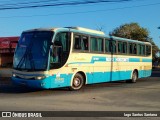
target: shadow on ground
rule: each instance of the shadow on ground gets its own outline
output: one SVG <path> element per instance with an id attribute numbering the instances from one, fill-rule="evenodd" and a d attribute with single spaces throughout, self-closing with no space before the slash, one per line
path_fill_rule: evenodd
<path id="1" fill-rule="evenodd" d="M 42 89 L 34 89 L 23 86 L 17 86 L 13 85 L 10 78 L 8 77 L 3 77 L 5 78 L 0 77 L 0 93 L 8 93 L 15 94 L 19 93 L 19 94 L 23 93 L 27 93 L 41 91 L 45 91 Z M 87 90 L 95 88 L 95 89 L 105 87 L 117 87 L 126 85 L 123 83 L 126 81 L 119 81 L 117 82 L 106 83 L 100 84 L 88 85 L 84 86 L 84 88 L 82 88 L 82 92 L 85 89 Z M 154 69 L 150 78 L 155 77 L 160 77 L 160 69 Z M 69 89 L 67 88 L 59 88 L 57 89 L 50 89 L 50 91 L 56 91 L 54 92 L 60 91 L 58 92 L 62 91 L 64 92 L 65 91 L 69 91 Z M 139 80 L 139 82 L 142 82 L 146 80 L 141 79 L 143 80 Z"/>

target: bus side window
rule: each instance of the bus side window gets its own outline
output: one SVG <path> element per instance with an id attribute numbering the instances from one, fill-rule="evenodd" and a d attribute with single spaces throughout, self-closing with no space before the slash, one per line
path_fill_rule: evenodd
<path id="1" fill-rule="evenodd" d="M 93 37 L 90 38 L 91 42 L 91 51 L 97 51 L 98 50 L 97 45 L 97 39 Z"/>
<path id="2" fill-rule="evenodd" d="M 133 44 L 133 54 L 137 54 L 137 44 Z"/>
<path id="3" fill-rule="evenodd" d="M 138 55 L 141 55 L 141 45 L 139 44 L 138 43 L 137 48 Z"/>
<path id="4" fill-rule="evenodd" d="M 122 53 L 122 42 L 118 41 L 118 53 Z"/>
<path id="5" fill-rule="evenodd" d="M 54 42 L 52 48 L 51 50 L 50 48 L 50 69 L 60 68 L 60 67 L 64 65 L 68 58 L 70 49 L 70 40 L 71 34 L 68 32 L 59 32 L 55 37 L 54 41 L 52 42 Z"/>
<path id="6" fill-rule="evenodd" d="M 106 39 L 105 40 L 105 52 L 111 52 L 110 45 L 110 41 Z"/>
<path id="7" fill-rule="evenodd" d="M 116 53 L 116 41 L 114 40 L 110 42 L 111 50 L 112 53 Z"/>
<path id="8" fill-rule="evenodd" d="M 144 56 L 145 54 L 145 45 L 141 45 L 141 55 Z"/>
<path id="9" fill-rule="evenodd" d="M 80 50 L 85 51 L 83 50 L 88 51 L 89 49 L 88 44 L 89 46 L 89 40 L 87 36 L 75 35 L 74 40 L 74 49 L 76 50 Z"/>
<path id="10" fill-rule="evenodd" d="M 118 53 L 121 53 L 126 54 L 127 52 L 127 43 L 125 42 L 118 41 Z"/>
<path id="11" fill-rule="evenodd" d="M 127 44 L 128 43 L 124 42 L 119 41 L 118 44 L 118 52 L 121 53 L 126 54 L 127 52 Z"/>
<path id="12" fill-rule="evenodd" d="M 137 44 L 131 43 L 129 43 L 129 54 L 137 54 Z"/>
<path id="13" fill-rule="evenodd" d="M 122 52 L 126 54 L 127 52 L 127 43 L 125 42 L 123 42 L 123 51 Z"/>
<path id="14" fill-rule="evenodd" d="M 112 41 L 109 41 L 109 52 L 112 52 L 113 44 L 112 46 Z"/>
<path id="15" fill-rule="evenodd" d="M 129 54 L 133 54 L 132 45 L 133 47 L 132 43 L 129 43 Z"/>
<path id="16" fill-rule="evenodd" d="M 98 47 L 98 52 L 103 52 L 103 48 L 104 50 L 103 46 L 104 48 L 103 43 L 103 39 L 99 38 L 97 38 L 97 41 L 98 45 L 97 43 Z"/>
<path id="17" fill-rule="evenodd" d="M 54 63 L 60 63 L 60 58 L 61 60 L 60 56 L 61 58 L 60 54 L 61 56 L 61 46 L 54 46 L 53 49 L 51 61 Z"/>
<path id="18" fill-rule="evenodd" d="M 143 56 L 145 55 L 145 46 L 140 44 L 139 43 L 137 47 L 138 51 L 138 55 Z"/>
<path id="19" fill-rule="evenodd" d="M 88 37 L 83 36 L 82 39 L 82 43 L 81 47 L 82 45 L 82 50 L 89 50 L 88 45 L 89 45 L 88 41 Z"/>
<path id="20" fill-rule="evenodd" d="M 81 37 L 77 35 L 74 37 L 74 49 L 79 50 L 81 49 Z"/>
<path id="21" fill-rule="evenodd" d="M 103 52 L 103 48 L 104 50 L 103 45 L 103 40 L 104 39 L 100 38 L 91 37 L 91 51 L 98 52 Z"/>
<path id="22" fill-rule="evenodd" d="M 146 53 L 147 57 L 149 55 L 151 55 L 151 46 L 147 45 L 146 48 Z"/>

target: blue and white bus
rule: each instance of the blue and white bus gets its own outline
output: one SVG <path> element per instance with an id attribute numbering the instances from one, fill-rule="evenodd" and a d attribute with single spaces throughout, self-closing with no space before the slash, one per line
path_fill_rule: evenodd
<path id="1" fill-rule="evenodd" d="M 135 83 L 138 78 L 147 77 L 151 75 L 152 65 L 152 47 L 150 43 L 133 40 L 111 36 L 106 36 L 103 32 L 80 27 L 68 27 L 66 28 L 38 29 L 29 30 L 23 32 L 18 42 L 17 47 L 15 51 L 13 63 L 13 71 L 12 80 L 14 84 L 19 85 L 23 85 L 34 88 L 41 88 L 46 89 L 53 88 L 68 87 L 72 90 L 77 90 L 81 89 L 83 85 L 88 84 L 101 83 L 106 82 L 126 80 L 128 82 Z"/>

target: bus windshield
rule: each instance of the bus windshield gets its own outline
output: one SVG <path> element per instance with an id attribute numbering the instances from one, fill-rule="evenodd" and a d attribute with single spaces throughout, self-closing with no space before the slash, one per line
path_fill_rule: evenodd
<path id="1" fill-rule="evenodd" d="M 21 37 L 18 43 L 14 56 L 13 68 L 15 69 L 22 70 L 33 71 L 42 70 L 46 70 L 47 68 L 48 60 L 48 56 L 51 43 L 52 38 L 53 36 L 53 32 L 49 31 L 38 31 L 34 32 L 26 32 L 22 33 Z"/>

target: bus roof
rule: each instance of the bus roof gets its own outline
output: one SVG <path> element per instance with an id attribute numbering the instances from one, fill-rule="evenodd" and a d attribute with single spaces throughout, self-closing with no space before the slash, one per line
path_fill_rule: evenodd
<path id="1" fill-rule="evenodd" d="M 90 33 L 102 35 L 105 35 L 105 33 L 101 31 L 91 29 L 80 27 L 65 27 L 68 28 L 73 29 L 85 32 Z"/>
<path id="2" fill-rule="evenodd" d="M 106 35 L 104 32 L 96 30 L 86 28 L 80 27 L 62 27 L 64 28 L 60 27 L 62 28 L 58 27 L 54 27 L 52 28 L 43 28 L 33 29 L 25 31 L 24 32 L 40 31 L 65 31 L 78 32 L 84 34 L 96 35 L 96 36 L 100 37 L 104 37 L 110 39 L 121 41 L 136 42 L 136 43 L 147 44 L 151 45 L 152 44 L 148 42 L 144 42 L 136 40 L 124 38 L 113 36 Z"/>

